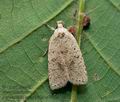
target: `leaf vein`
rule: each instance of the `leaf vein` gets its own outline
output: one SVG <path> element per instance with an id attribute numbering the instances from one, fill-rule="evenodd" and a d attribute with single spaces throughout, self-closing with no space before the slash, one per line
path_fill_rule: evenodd
<path id="1" fill-rule="evenodd" d="M 0 53 L 4 53 L 3 52 L 16 44 L 18 43 L 16 42 L 22 41 L 24 39 L 37 29 L 46 23 L 51 20 L 59 14 L 73 2 L 75 0 L 70 0 L 64 4 L 63 5 L 60 9 L 59 7 L 59 10 L 53 13 L 53 15 L 52 15 L 47 19 L 43 21 L 43 23 L 38 25 L 32 29 L 30 29 L 26 34 L 25 32 L 24 36 L 21 36 L 17 38 L 11 42 L 9 42 L 9 45 L 0 49 Z"/>
<path id="2" fill-rule="evenodd" d="M 87 36 L 89 41 L 90 41 L 91 44 L 101 57 L 110 68 L 112 70 L 119 76 L 120 76 L 120 73 L 114 69 L 112 65 L 110 63 L 104 56 L 98 49 L 94 44 L 93 42 L 87 33 L 86 32 L 86 36 Z"/>

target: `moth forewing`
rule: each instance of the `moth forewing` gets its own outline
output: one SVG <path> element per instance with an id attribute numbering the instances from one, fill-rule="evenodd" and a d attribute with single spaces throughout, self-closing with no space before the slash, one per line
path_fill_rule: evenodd
<path id="1" fill-rule="evenodd" d="M 49 83 L 52 90 L 57 89 L 64 87 L 67 83 L 69 80 L 72 83 L 77 85 L 84 84 L 87 82 L 87 74 L 86 69 L 82 55 L 79 47 L 77 43 L 75 38 L 74 37 L 67 29 L 63 27 L 63 23 L 59 22 L 57 27 L 58 27 L 55 31 L 53 35 L 51 37 L 49 42 L 48 57 L 48 65 Z"/>

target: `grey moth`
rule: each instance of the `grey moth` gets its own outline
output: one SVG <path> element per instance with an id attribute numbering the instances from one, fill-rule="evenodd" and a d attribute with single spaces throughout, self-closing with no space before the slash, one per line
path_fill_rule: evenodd
<path id="1" fill-rule="evenodd" d="M 64 87 L 67 83 L 68 81 L 75 85 L 77 85 L 86 84 L 88 80 L 87 76 L 86 67 L 84 63 L 84 59 L 83 59 L 81 51 L 78 45 L 76 40 L 72 34 L 65 28 L 64 29 L 63 23 L 62 21 L 58 21 L 57 24 L 57 29 L 55 29 L 55 30 L 49 41 L 48 56 L 48 71 L 49 81 L 50 87 L 52 90 L 57 89 Z"/>

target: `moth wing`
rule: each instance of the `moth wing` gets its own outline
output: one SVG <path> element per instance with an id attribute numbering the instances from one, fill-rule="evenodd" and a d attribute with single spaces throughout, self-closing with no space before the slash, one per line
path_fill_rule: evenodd
<path id="1" fill-rule="evenodd" d="M 82 56 L 81 50 L 80 49 L 78 45 L 76 40 L 70 32 L 68 35 L 67 47 L 68 45 L 68 54 L 66 58 L 67 63 L 68 61 L 68 66 L 69 80 L 71 83 L 78 85 L 82 84 L 86 84 L 87 80 L 88 80 L 87 75 L 86 68 L 83 57 Z"/>
<path id="2" fill-rule="evenodd" d="M 52 90 L 61 88 L 65 86 L 67 84 L 68 80 L 65 69 L 66 68 L 64 62 L 64 58 L 59 54 L 60 50 L 59 45 L 60 47 L 60 41 L 59 43 L 60 38 L 56 36 L 55 35 L 54 33 L 50 39 L 49 43 L 48 58 L 48 67 L 49 83 Z"/>

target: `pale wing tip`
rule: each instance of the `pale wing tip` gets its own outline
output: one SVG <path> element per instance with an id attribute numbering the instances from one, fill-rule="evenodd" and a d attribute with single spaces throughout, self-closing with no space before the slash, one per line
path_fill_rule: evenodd
<path id="1" fill-rule="evenodd" d="M 55 85 L 51 84 L 53 85 L 50 84 L 51 91 L 52 90 L 56 90 L 64 87 L 65 85 L 66 87 L 67 82 L 63 84 L 53 84 Z"/>
<path id="2" fill-rule="evenodd" d="M 70 78 L 69 82 L 70 82 L 74 85 L 86 85 L 88 81 L 88 77 L 86 75 L 86 78 L 82 79 L 75 79 L 71 80 Z"/>

